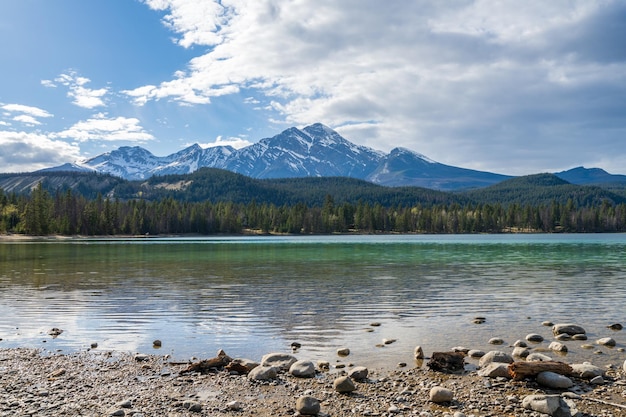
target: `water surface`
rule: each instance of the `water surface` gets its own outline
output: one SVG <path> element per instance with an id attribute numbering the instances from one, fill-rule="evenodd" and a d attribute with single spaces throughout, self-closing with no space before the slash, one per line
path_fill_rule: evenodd
<path id="1" fill-rule="evenodd" d="M 535 348 L 546 348 L 552 339 L 549 327 L 541 326 L 542 321 L 573 322 L 586 328 L 591 345 L 597 338 L 609 336 L 617 340 L 617 348 L 581 349 L 582 342 L 568 342 L 567 361 L 590 360 L 596 363 L 621 363 L 626 356 L 617 349 L 626 345 L 624 333 L 607 330 L 609 323 L 626 323 L 626 235 L 513 235 L 264 237 L 74 240 L 1 242 L 0 251 L 0 347 L 31 346 L 67 352 L 86 349 L 95 341 L 99 349 L 169 354 L 177 358 L 212 357 L 220 347 L 230 355 L 258 359 L 270 351 L 290 351 L 290 342 L 297 341 L 303 345 L 296 355 L 304 359 L 335 359 L 338 346 L 351 348 L 350 362 L 390 368 L 400 361 L 411 364 L 413 347 L 422 345 L 427 354 L 460 345 L 487 350 L 509 348 L 488 345 L 490 337 L 502 337 L 508 345 L 532 332 L 544 335 L 547 340 Z M 55 326 L 65 331 L 54 339 L 46 333 Z M 151 346 L 156 338 L 164 343 L 159 351 Z M 472 323 L 477 315 L 487 318 L 485 324 Z M 395 343 L 381 347 L 382 339 L 397 339 Z"/>

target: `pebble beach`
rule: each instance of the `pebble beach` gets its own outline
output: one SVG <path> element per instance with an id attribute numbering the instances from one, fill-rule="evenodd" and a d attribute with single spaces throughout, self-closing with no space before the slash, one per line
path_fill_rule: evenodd
<path id="1" fill-rule="evenodd" d="M 518 341 L 520 346 L 495 346 L 494 351 L 478 353 L 458 347 L 448 353 L 461 360 L 461 368 L 442 369 L 434 366 L 431 353 L 416 347 L 414 363 L 398 364 L 394 367 L 369 368 L 350 362 L 349 348 L 338 350 L 337 356 L 315 362 L 299 357 L 296 344 L 285 352 L 272 353 L 256 359 L 232 358 L 222 350 L 212 358 L 200 358 L 179 362 L 167 355 L 106 351 L 95 348 L 80 352 L 62 353 L 30 348 L 0 349 L 0 416 L 164 416 L 171 417 L 194 416 L 382 416 L 459 417 L 516 416 L 539 417 L 547 416 L 609 417 L 626 416 L 626 362 L 597 366 L 590 364 L 566 364 L 540 353 L 540 359 L 533 359 L 530 352 L 522 353 L 524 342 Z M 514 379 L 510 370 L 514 363 L 532 364 L 534 360 L 547 364 L 558 363 L 559 372 L 544 372 Z"/>

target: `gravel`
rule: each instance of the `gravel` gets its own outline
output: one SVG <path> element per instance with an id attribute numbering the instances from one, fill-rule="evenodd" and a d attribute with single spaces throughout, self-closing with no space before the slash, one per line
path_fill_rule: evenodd
<path id="1" fill-rule="evenodd" d="M 179 374 L 190 364 L 173 362 L 169 356 L 142 355 L 138 361 L 134 354 L 93 350 L 69 354 L 57 354 L 35 349 L 0 349 L 0 416 L 164 416 L 168 417 L 197 416 L 293 416 L 299 414 L 295 406 L 299 398 L 306 396 L 319 400 L 320 408 L 319 416 L 422 416 L 476 417 L 481 416 L 516 416 L 537 417 L 546 416 L 522 407 L 523 398 L 532 394 L 560 394 L 573 400 L 582 417 L 626 416 L 626 376 L 621 366 L 609 367 L 601 385 L 574 378 L 574 386 L 566 391 L 550 390 L 542 387 L 533 380 L 516 381 L 503 378 L 485 378 L 478 376 L 475 370 L 467 371 L 460 375 L 435 372 L 423 366 L 413 368 L 369 370 L 367 378 L 354 382 L 356 390 L 346 394 L 336 392 L 333 388 L 334 379 L 348 374 L 350 368 L 319 372 L 312 378 L 298 378 L 281 372 L 276 379 L 269 381 L 250 380 L 245 376 L 218 370 L 204 374 L 195 372 Z M 441 387 L 454 393 L 452 401 L 441 403 L 431 402 L 429 395 L 433 387 Z"/>

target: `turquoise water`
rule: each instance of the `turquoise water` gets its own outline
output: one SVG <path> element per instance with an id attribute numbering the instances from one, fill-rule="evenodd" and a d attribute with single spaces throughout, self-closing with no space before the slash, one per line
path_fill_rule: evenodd
<path id="1" fill-rule="evenodd" d="M 230 355 L 258 359 L 268 351 L 290 351 L 291 341 L 303 344 L 297 355 L 303 359 L 336 359 L 336 348 L 349 347 L 352 352 L 346 362 L 393 368 L 398 362 L 412 363 L 412 348 L 421 344 L 427 354 L 460 345 L 485 350 L 508 350 L 487 344 L 490 337 L 502 337 L 508 345 L 530 333 L 541 333 L 547 340 L 535 348 L 546 348 L 552 339 L 549 327 L 542 326 L 542 321 L 573 322 L 586 328 L 591 345 L 600 337 L 612 336 L 619 345 L 615 348 L 582 349 L 581 342 L 568 342 L 567 361 L 590 360 L 595 363 L 622 363 L 626 356 L 619 348 L 626 346 L 626 331 L 614 332 L 605 327 L 613 323 L 626 324 L 626 235 L 525 235 L 265 237 L 74 240 L 0 242 L 0 347 L 30 346 L 66 352 L 86 349 L 95 342 L 99 349 L 166 354 L 182 359 L 213 356 L 222 348 Z M 64 330 L 57 339 L 46 335 L 53 326 Z M 154 339 L 163 341 L 160 351 L 151 347 Z M 487 318 L 485 324 L 472 323 L 477 315 Z M 395 343 L 380 347 L 383 339 L 396 339 Z"/>

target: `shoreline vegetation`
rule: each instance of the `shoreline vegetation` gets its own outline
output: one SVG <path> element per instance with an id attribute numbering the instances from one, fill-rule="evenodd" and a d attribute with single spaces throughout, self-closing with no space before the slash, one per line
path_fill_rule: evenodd
<path id="1" fill-rule="evenodd" d="M 354 202 L 337 202 L 328 194 L 321 205 L 292 202 L 279 205 L 272 203 L 257 203 L 254 198 L 244 203 L 228 201 L 182 201 L 169 197 L 158 200 L 137 199 L 123 200 L 106 198 L 99 194 L 94 200 L 68 190 L 52 194 L 40 184 L 28 195 L 6 194 L 0 188 L 0 233 L 13 233 L 31 235 L 98 236 L 187 235 L 242 235 L 247 233 L 313 235 L 342 233 L 359 234 L 410 233 L 433 234 L 514 233 L 523 232 L 568 233 L 626 232 L 626 203 L 617 204 L 607 200 L 577 203 L 570 197 L 565 203 L 554 200 L 546 204 L 444 202 L 411 200 L 402 202 L 372 203 L 361 200 Z"/>
<path id="2" fill-rule="evenodd" d="M 626 415 L 626 365 L 615 364 L 602 368 L 587 364 L 567 364 L 563 362 L 544 362 L 512 356 L 502 351 L 487 352 L 479 359 L 472 359 L 469 352 L 458 350 L 444 353 L 456 359 L 444 363 L 443 367 L 434 365 L 438 352 L 421 359 L 421 349 L 416 349 L 416 363 L 400 368 L 369 369 L 349 362 L 349 351 L 336 352 L 348 365 L 336 365 L 336 357 L 314 363 L 298 356 L 297 349 L 287 353 L 268 353 L 259 362 L 242 358 L 231 358 L 222 350 L 213 358 L 176 362 L 168 355 L 116 352 L 94 349 L 66 354 L 29 348 L 0 349 L 0 415 L 57 416 L 188 416 L 241 415 L 274 416 L 317 415 L 322 417 L 359 416 L 479 417 L 496 416 L 614 417 Z M 510 370 L 526 365 L 525 374 L 517 376 Z M 535 366 L 554 371 L 533 372 L 527 369 Z"/>

